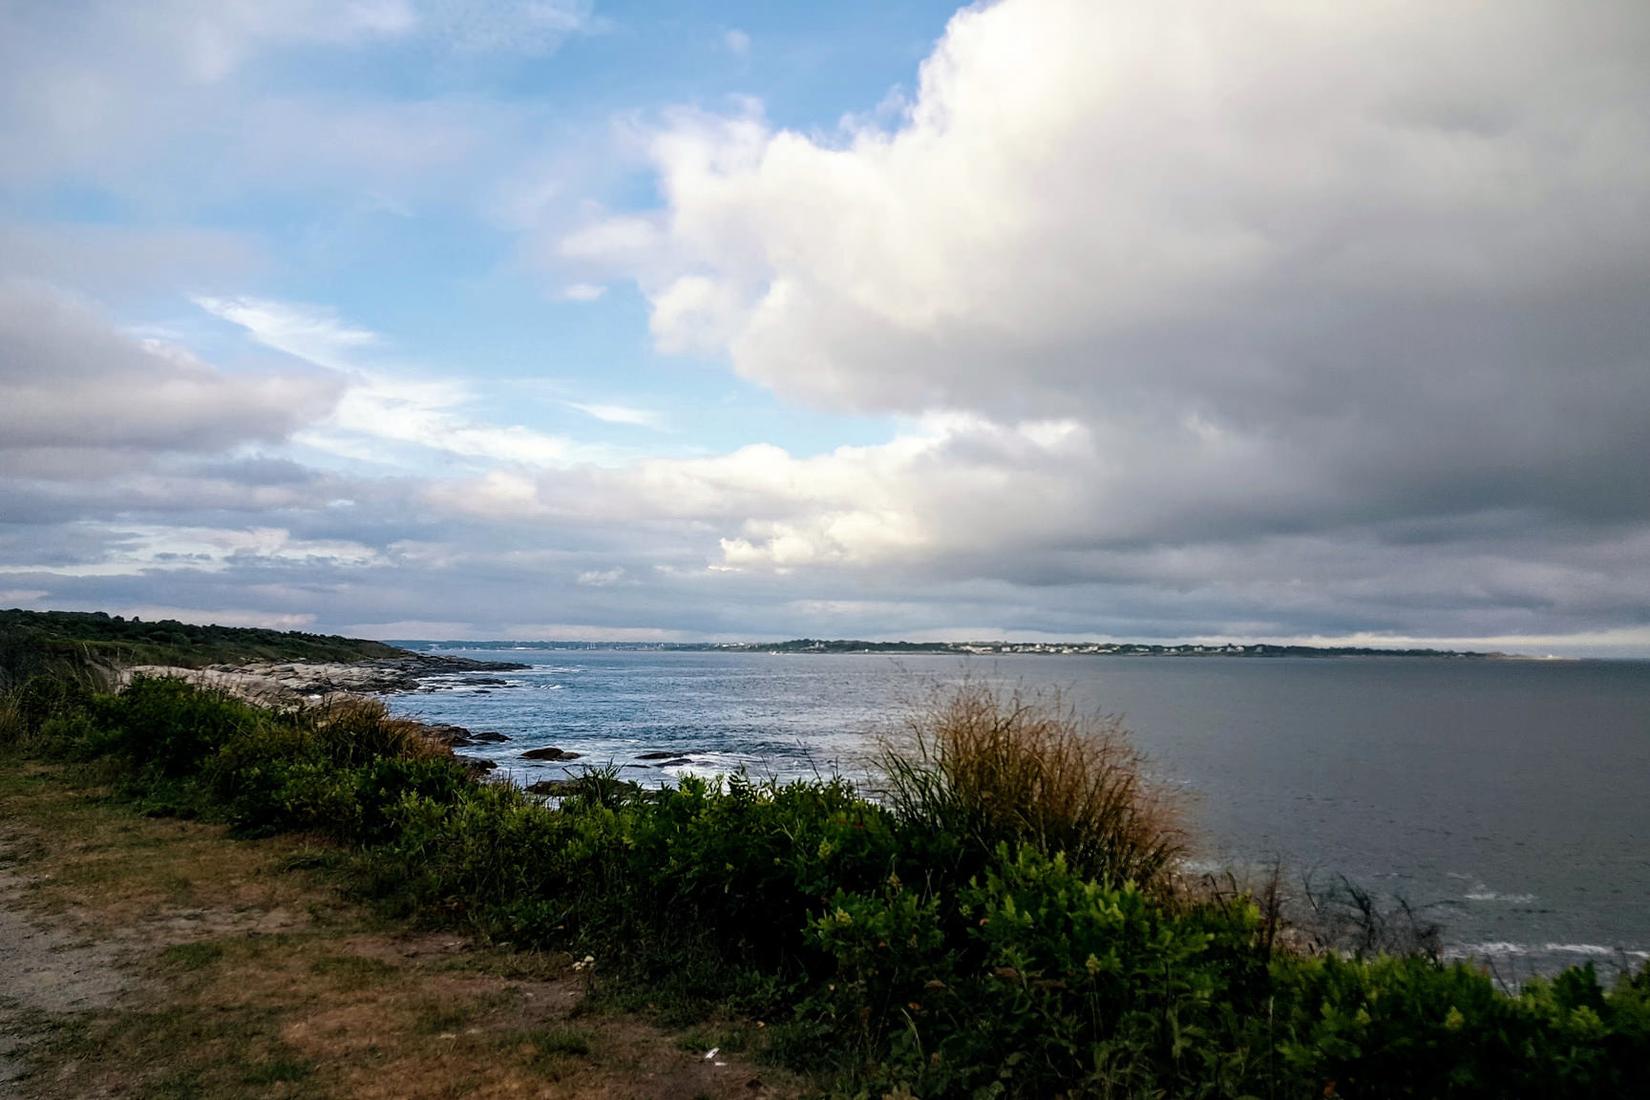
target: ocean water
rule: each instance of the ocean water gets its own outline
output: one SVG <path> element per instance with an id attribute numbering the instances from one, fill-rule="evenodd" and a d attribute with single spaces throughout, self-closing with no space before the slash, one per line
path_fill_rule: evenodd
<path id="1" fill-rule="evenodd" d="M 521 761 L 522 750 L 551 744 L 582 755 L 571 767 L 612 762 L 646 783 L 737 768 L 786 777 L 836 772 L 861 776 L 872 740 L 935 687 L 967 677 L 1037 691 L 1058 689 L 1083 710 L 1121 714 L 1158 778 L 1186 792 L 1201 864 L 1242 870 L 1281 860 L 1292 878 L 1327 883 L 1340 874 L 1386 897 L 1401 897 L 1442 926 L 1450 953 L 1489 960 L 1509 981 L 1591 959 L 1607 970 L 1650 957 L 1650 663 L 1402 659 L 1266 659 L 1061 656 L 832 655 L 604 650 L 449 650 L 440 651 L 530 664 L 500 686 L 476 685 L 465 675 L 434 682 L 427 693 L 392 698 L 397 712 L 507 734 L 510 742 L 467 749 L 524 782 L 567 774 L 566 766 Z M 692 761 L 662 768 L 635 758 L 664 750 Z"/>

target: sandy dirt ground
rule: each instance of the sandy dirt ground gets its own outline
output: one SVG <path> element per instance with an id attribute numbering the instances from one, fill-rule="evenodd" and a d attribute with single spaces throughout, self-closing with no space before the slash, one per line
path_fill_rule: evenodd
<path id="1" fill-rule="evenodd" d="M 68 784 L 59 772 L 28 765 L 0 774 L 0 1096 L 33 1100 L 50 1097 L 608 1097 L 656 1100 L 804 1095 L 801 1081 L 732 1052 L 759 1045 L 760 1023 L 725 1020 L 673 1031 L 639 1015 L 601 1009 L 599 967 L 573 970 L 567 958 L 487 948 L 454 934 L 410 931 L 349 904 L 315 866 L 327 853 L 298 839 L 235 841 L 214 825 L 144 818 Z"/>

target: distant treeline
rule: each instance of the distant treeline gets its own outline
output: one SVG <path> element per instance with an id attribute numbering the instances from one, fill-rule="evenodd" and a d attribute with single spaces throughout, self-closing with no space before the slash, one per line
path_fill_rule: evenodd
<path id="1" fill-rule="evenodd" d="M 855 640 L 798 639 L 777 643 L 754 643 L 705 647 L 766 652 L 873 653 L 1048 654 L 1267 657 L 1402 656 L 1413 657 L 1486 657 L 1490 654 L 1420 648 L 1400 649 L 1257 644 L 1163 644 L 1075 642 L 878 642 Z"/>
<path id="2" fill-rule="evenodd" d="M 0 687 L 38 673 L 57 673 L 138 664 L 161 664 L 191 667 L 256 660 L 348 661 L 396 655 L 400 650 L 381 642 L 301 632 L 182 623 L 173 619 L 151 620 L 92 612 L 32 611 L 0 609 Z"/>
<path id="3" fill-rule="evenodd" d="M 601 642 L 555 641 L 526 642 L 517 640 L 470 641 L 405 640 L 394 643 L 412 649 L 449 648 L 564 650 L 611 649 L 641 651 L 807 653 L 957 654 L 961 655 L 1028 654 L 1218 657 L 1341 657 L 1370 656 L 1403 657 L 1492 658 L 1502 654 L 1420 648 L 1323 647 L 1300 645 L 1246 644 L 1170 644 L 1070 642 L 1012 642 L 1002 641 L 956 642 L 882 641 L 802 638 L 779 642 Z"/>

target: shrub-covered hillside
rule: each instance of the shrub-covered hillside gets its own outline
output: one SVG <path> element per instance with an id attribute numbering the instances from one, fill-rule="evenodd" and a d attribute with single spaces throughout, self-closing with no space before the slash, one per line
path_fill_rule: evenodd
<path id="1" fill-rule="evenodd" d="M 95 612 L 29 611 L 0 609 L 0 687 L 36 673 L 73 671 L 91 666 L 158 664 L 192 667 L 258 660 L 346 661 L 406 655 L 402 651 L 382 642 L 292 631 L 187 624 L 172 620 L 147 621 Z"/>

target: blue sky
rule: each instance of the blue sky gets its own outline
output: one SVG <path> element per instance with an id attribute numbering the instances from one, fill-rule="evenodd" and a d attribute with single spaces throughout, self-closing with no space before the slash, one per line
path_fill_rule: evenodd
<path id="1" fill-rule="evenodd" d="M 759 638 L 798 636 L 1324 640 L 1601 654 L 1650 653 L 1649 366 L 1642 296 L 1650 271 L 1650 18 L 1638 2 L 1397 3 L 1354 9 L 1197 0 L 1175 5 L 1016 0 L 987 4 L 626 4 L 593 0 L 80 0 L 0 7 L 0 602 L 408 637 Z"/>
<path id="2" fill-rule="evenodd" d="M 953 11 L 950 5 L 843 4 L 826 12 L 797 5 L 553 5 L 569 29 L 536 39 L 531 15 L 496 14 L 498 41 L 452 41 L 408 31 L 327 48 L 281 46 L 245 60 L 235 79 L 255 98 L 299 97 L 444 114 L 484 156 L 484 164 L 443 164 L 438 185 L 359 191 L 346 176 L 240 178 L 198 191 L 177 179 L 214 155 L 213 135 L 183 135 L 185 155 L 157 164 L 153 184 L 133 194 L 121 177 L 53 180 L 18 204 L 42 221 L 164 229 L 182 224 L 238 236 L 257 249 L 254 273 L 200 289 L 312 304 L 378 334 L 384 355 L 436 374 L 476 381 L 479 413 L 620 446 L 637 444 L 636 428 L 595 421 L 567 405 L 650 402 L 675 409 L 664 444 L 681 453 L 730 449 L 777 425 L 791 445 L 814 451 L 887 437 L 887 419 L 833 417 L 776 402 L 764 389 L 727 376 L 713 360 L 655 354 L 646 335 L 647 302 L 631 285 L 604 286 L 596 301 L 564 299 L 571 275 L 534 263 L 501 207 L 512 201 L 510 171 L 543 173 L 524 186 L 568 188 L 562 202 L 599 202 L 611 210 L 652 208 L 659 200 L 655 179 L 615 130 L 646 124 L 651 112 L 692 104 L 716 110 L 758 94 L 775 124 L 830 131 L 845 112 L 874 109 L 885 96 L 909 82 Z M 173 285 L 123 303 L 116 316 L 132 326 L 158 325 L 189 334 L 195 346 L 227 360 L 243 352 L 244 330 L 205 322 Z M 490 35 L 489 5 L 466 5 L 464 15 Z"/>

